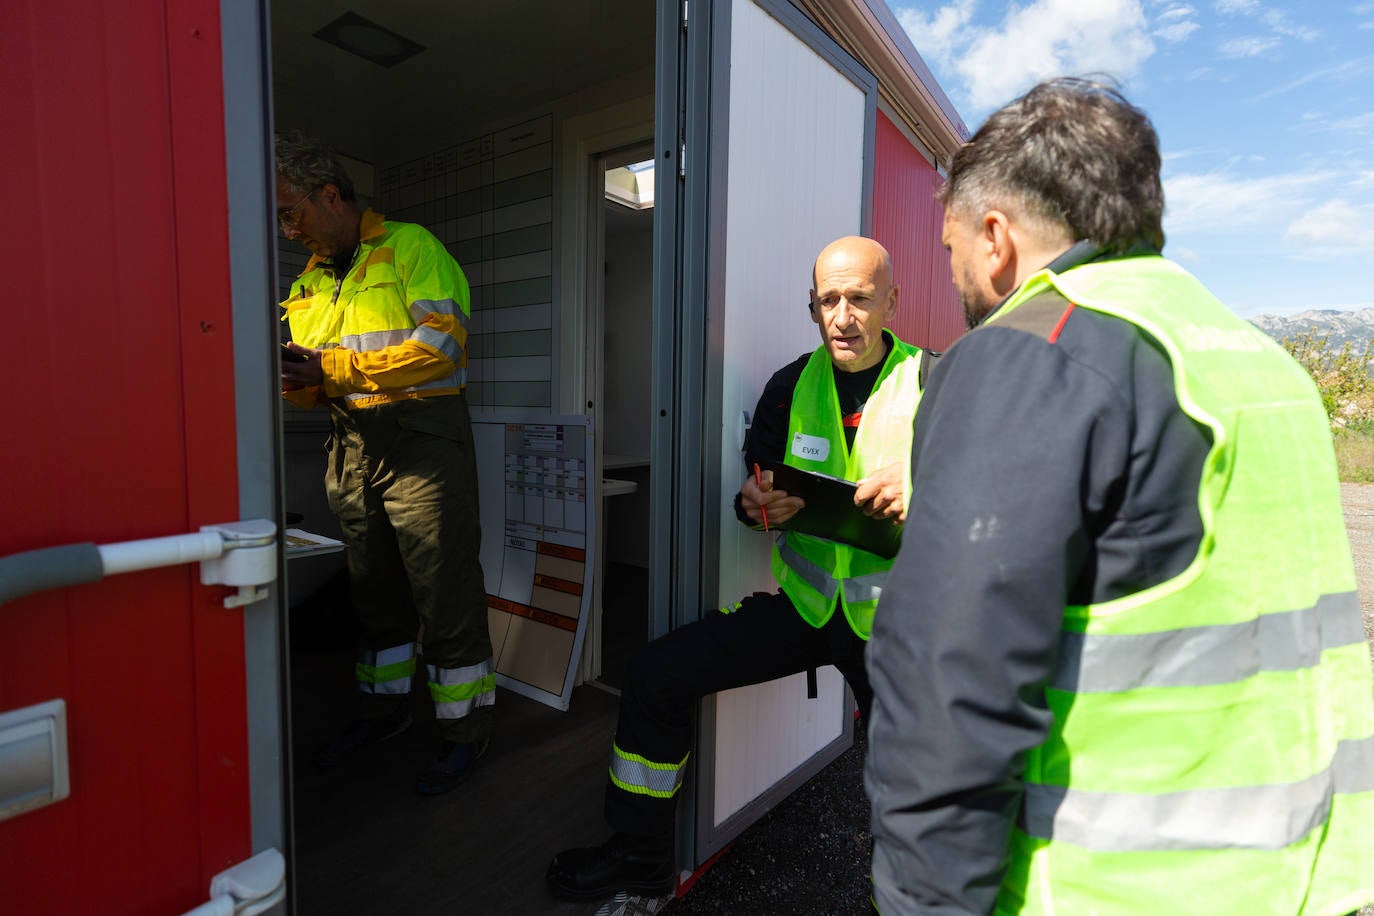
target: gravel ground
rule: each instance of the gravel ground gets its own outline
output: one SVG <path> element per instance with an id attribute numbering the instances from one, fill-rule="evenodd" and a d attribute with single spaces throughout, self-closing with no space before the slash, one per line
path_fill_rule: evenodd
<path id="1" fill-rule="evenodd" d="M 868 868 L 872 842 L 867 801 L 862 790 L 863 738 L 861 732 L 854 746 L 738 838 L 714 866 L 705 873 L 687 895 L 666 906 L 662 916 L 714 916 L 718 914 L 749 914 L 753 916 L 835 916 L 870 913 Z M 1366 630 L 1374 662 L 1374 484 L 1342 484 L 1342 494 Z M 1373 904 L 1360 909 L 1359 916 L 1374 916 Z"/>

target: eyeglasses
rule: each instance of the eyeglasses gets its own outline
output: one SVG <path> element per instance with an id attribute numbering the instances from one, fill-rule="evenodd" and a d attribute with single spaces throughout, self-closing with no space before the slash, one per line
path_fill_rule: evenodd
<path id="1" fill-rule="evenodd" d="M 300 216 L 299 211 L 303 204 L 317 193 L 320 189 L 316 188 L 301 198 L 290 207 L 278 209 L 276 215 L 278 223 L 285 229 L 293 227 L 299 222 Z"/>

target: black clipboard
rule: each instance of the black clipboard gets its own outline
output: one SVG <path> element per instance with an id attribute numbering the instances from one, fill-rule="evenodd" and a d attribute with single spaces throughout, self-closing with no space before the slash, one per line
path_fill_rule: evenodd
<path id="1" fill-rule="evenodd" d="M 785 524 L 788 529 L 846 543 L 887 559 L 895 557 L 900 546 L 901 526 L 890 519 L 869 517 L 854 503 L 855 483 L 831 476 L 780 464 L 773 466 L 773 487 L 802 498 L 807 505 Z"/>

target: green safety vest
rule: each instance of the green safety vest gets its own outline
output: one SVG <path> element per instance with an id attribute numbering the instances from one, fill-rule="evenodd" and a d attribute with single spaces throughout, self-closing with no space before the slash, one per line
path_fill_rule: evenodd
<path id="1" fill-rule="evenodd" d="M 461 268 L 434 235 L 416 224 L 387 221 L 369 209 L 361 219 L 359 248 L 347 273 L 340 279 L 315 257 L 291 287 L 291 296 L 281 303 L 294 341 L 306 347 L 368 352 L 412 342 L 423 344 L 453 361 L 453 372 L 390 392 L 355 391 L 346 395 L 348 407 L 362 407 L 391 400 L 458 393 L 466 385 L 467 327 L 470 311 L 470 289 Z"/>
<path id="2" fill-rule="evenodd" d="M 784 464 L 855 482 L 894 462 L 910 463 L 914 415 L 920 396 L 919 371 L 921 350 L 884 331 L 893 343 L 864 410 L 851 453 L 847 443 L 828 351 L 821 346 L 810 357 L 794 388 Z M 774 543 L 771 568 L 780 587 L 808 623 L 817 628 L 826 624 L 839 603 L 854 633 L 867 640 L 875 610 L 892 561 L 840 542 L 787 530 Z M 910 495 L 908 471 L 907 500 Z"/>
<path id="3" fill-rule="evenodd" d="M 1152 335 L 1169 353 L 1178 403 L 1213 436 L 1198 490 L 1203 532 L 1198 554 L 1184 573 L 1144 591 L 1105 603 L 1065 609 L 1058 671 L 1045 692 L 1054 720 L 1049 736 L 1025 761 L 1026 792 L 996 913 L 1205 913 L 1346 914 L 1374 897 L 1374 717 L 1370 668 L 1326 416 L 1307 374 L 1263 333 L 1230 312 L 1185 271 L 1160 257 L 1139 257 L 1036 274 L 989 321 L 993 323 L 1051 286 L 1077 306 L 1120 317 Z"/>

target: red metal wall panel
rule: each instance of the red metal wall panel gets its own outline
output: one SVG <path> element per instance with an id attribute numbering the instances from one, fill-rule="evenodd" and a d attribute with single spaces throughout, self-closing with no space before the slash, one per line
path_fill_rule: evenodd
<path id="1" fill-rule="evenodd" d="M 943 210 L 933 197 L 941 181 L 938 172 L 880 110 L 877 117 L 873 194 L 873 237 L 887 247 L 893 258 L 895 278 L 899 286 L 899 308 L 891 326 L 900 337 L 920 346 L 944 350 L 964 331 L 962 311 L 952 283 L 948 256 L 940 242 Z"/>
<path id="2" fill-rule="evenodd" d="M 11 220 L 7 301 L 9 416 L 0 452 L 10 484 L 0 489 L 0 555 L 77 541 L 101 543 L 177 534 L 238 517 L 218 2 L 207 0 L 126 3 L 118 0 L 23 0 L 8 10 L 0 47 L 13 90 L 0 94 L 5 195 Z M 68 702 L 71 798 L 0 824 L 0 910 L 17 913 L 167 913 L 185 910 L 206 899 L 210 876 L 250 854 L 242 619 L 218 603 L 223 590 L 202 588 L 194 565 L 118 577 L 1 605 L 0 711 L 60 697 Z"/>

